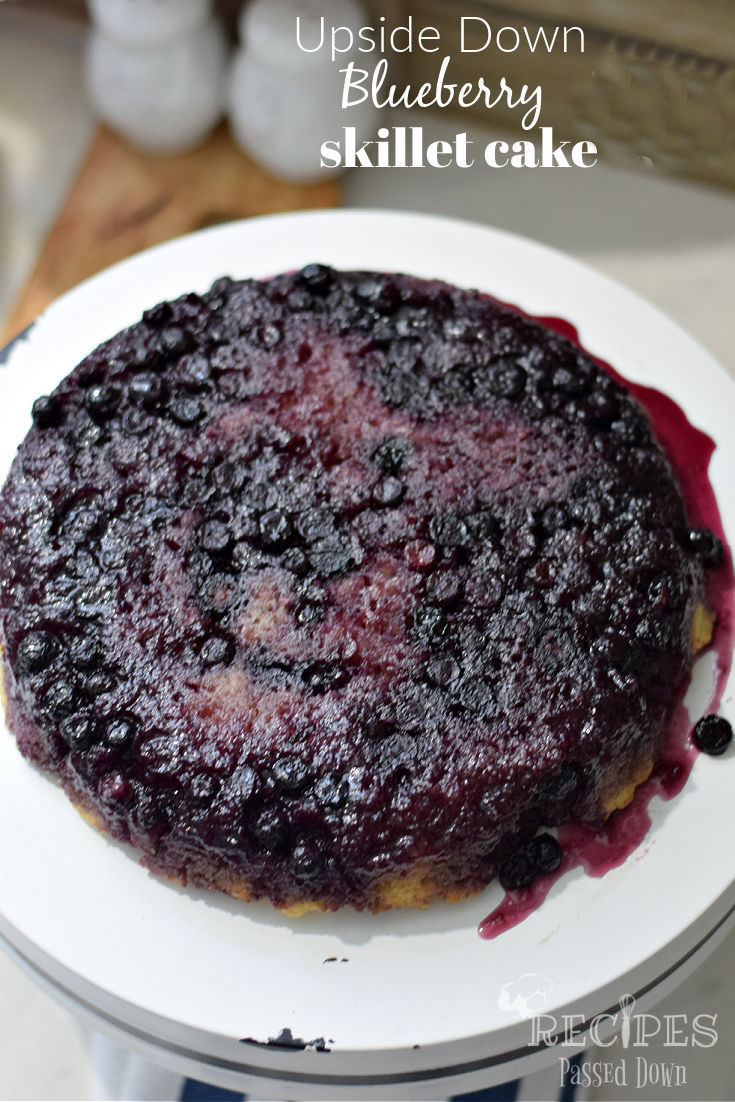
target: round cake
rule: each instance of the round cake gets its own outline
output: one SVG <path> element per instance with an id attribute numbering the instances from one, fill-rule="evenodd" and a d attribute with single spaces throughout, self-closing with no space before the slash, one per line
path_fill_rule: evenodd
<path id="1" fill-rule="evenodd" d="M 290 909 L 418 905 L 479 890 L 498 874 L 512 887 L 559 863 L 558 844 L 543 829 L 571 820 L 596 826 L 630 799 L 659 756 L 679 685 L 712 629 L 702 579 L 720 549 L 708 531 L 691 531 L 676 480 L 641 408 L 609 373 L 570 341 L 486 295 L 408 276 L 336 271 L 318 264 L 265 281 L 219 279 L 208 293 L 161 304 L 89 355 L 49 397 L 41 398 L 0 498 L 0 585 L 7 717 L 23 755 L 59 777 L 72 800 L 96 825 L 140 851 L 148 868 L 177 880 Z"/>

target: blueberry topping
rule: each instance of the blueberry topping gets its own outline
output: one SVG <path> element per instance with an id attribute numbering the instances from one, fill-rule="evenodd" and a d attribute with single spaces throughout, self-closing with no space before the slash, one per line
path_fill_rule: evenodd
<path id="1" fill-rule="evenodd" d="M 372 454 L 372 461 L 380 470 L 387 474 L 394 475 L 400 471 L 409 447 L 409 441 L 404 437 L 393 435 L 383 439 Z"/>
<path id="2" fill-rule="evenodd" d="M 195 804 L 200 807 L 205 807 L 210 804 L 216 795 L 219 787 L 219 783 L 216 777 L 209 774 L 199 774 L 193 779 L 191 789 L 192 798 Z"/>
<path id="3" fill-rule="evenodd" d="M 732 726 L 727 720 L 714 714 L 703 716 L 695 725 L 692 734 L 692 741 L 699 750 L 709 755 L 716 756 L 723 755 L 733 739 Z"/>
<path id="4" fill-rule="evenodd" d="M 32 631 L 27 634 L 18 646 L 15 665 L 16 672 L 21 675 L 36 673 L 48 667 L 59 652 L 59 647 L 57 641 L 48 631 Z"/>
<path id="5" fill-rule="evenodd" d="M 524 852 L 520 851 L 502 863 L 498 871 L 498 877 L 501 887 L 506 891 L 514 891 L 523 889 L 529 886 L 537 876 L 537 870 L 535 864 Z"/>
<path id="6" fill-rule="evenodd" d="M 250 830 L 258 845 L 267 852 L 273 852 L 279 848 L 287 838 L 288 832 L 287 827 L 280 813 L 273 808 L 267 808 L 250 821 Z"/>
<path id="7" fill-rule="evenodd" d="M 306 556 L 300 548 L 290 548 L 285 552 L 281 561 L 284 568 L 300 578 L 308 572 L 308 561 Z"/>
<path id="8" fill-rule="evenodd" d="M 297 530 L 304 540 L 311 543 L 330 538 L 335 533 L 335 516 L 329 509 L 318 508 L 305 511 L 298 516 L 296 523 Z"/>
<path id="9" fill-rule="evenodd" d="M 85 634 L 74 638 L 70 644 L 69 655 L 72 665 L 79 670 L 91 670 L 100 662 L 102 655 L 101 645 L 96 636 Z"/>
<path id="10" fill-rule="evenodd" d="M 723 545 L 721 540 L 708 528 L 690 529 L 687 535 L 687 544 L 689 549 L 698 556 L 705 566 L 712 567 L 719 565 L 723 557 Z"/>
<path id="11" fill-rule="evenodd" d="M 86 749 L 95 741 L 96 729 L 92 717 L 86 713 L 76 713 L 63 719 L 59 729 L 62 738 L 72 751 L 78 751 Z"/>
<path id="12" fill-rule="evenodd" d="M 274 509 L 263 514 L 259 521 L 259 532 L 262 543 L 267 547 L 276 547 L 283 544 L 288 540 L 291 530 L 291 524 L 287 515 L 282 510 Z"/>
<path id="13" fill-rule="evenodd" d="M 159 408 L 165 401 L 167 394 L 167 387 L 165 379 L 150 372 L 145 372 L 133 377 L 129 384 L 129 392 L 133 400 L 139 401 L 146 409 L 151 410 Z"/>
<path id="14" fill-rule="evenodd" d="M 543 833 L 530 840 L 524 847 L 523 852 L 538 874 L 547 874 L 553 872 L 560 866 L 562 859 L 562 850 L 557 840 L 551 834 Z"/>
<path id="15" fill-rule="evenodd" d="M 506 364 L 501 362 L 491 368 L 487 383 L 488 389 L 495 397 L 510 400 L 516 400 L 520 398 L 524 391 L 526 384 L 526 371 L 518 365 L 513 363 Z"/>
<path id="16" fill-rule="evenodd" d="M 349 795 L 349 783 L 346 777 L 336 773 L 332 773 L 320 778 L 315 786 L 314 793 L 319 802 L 330 809 L 340 809 L 347 803 Z"/>
<path id="17" fill-rule="evenodd" d="M 276 347 L 282 341 L 282 332 L 279 326 L 275 324 L 267 324 L 256 329 L 254 335 L 257 342 L 262 348 L 268 351 Z"/>
<path id="18" fill-rule="evenodd" d="M 211 376 L 211 369 L 209 360 L 201 353 L 193 353 L 180 360 L 177 368 L 176 375 L 177 380 L 184 388 L 194 391 L 200 390 L 205 387 Z"/>
<path id="19" fill-rule="evenodd" d="M 194 396 L 178 395 L 169 402 L 168 409 L 170 415 L 173 420 L 179 424 L 186 427 L 196 424 L 204 416 L 204 410 L 201 401 Z"/>
<path id="20" fill-rule="evenodd" d="M 236 652 L 235 641 L 230 636 L 215 634 L 208 637 L 202 645 L 200 654 L 202 665 L 207 668 L 217 665 L 228 665 L 233 659 Z"/>
<path id="21" fill-rule="evenodd" d="M 77 701 L 77 695 L 75 687 L 71 682 L 64 680 L 57 680 L 50 685 L 43 699 L 42 706 L 45 714 L 51 722 L 58 723 L 74 711 Z"/>
<path id="22" fill-rule="evenodd" d="M 213 556 L 219 556 L 226 553 L 232 543 L 232 534 L 228 525 L 223 521 L 216 519 L 211 519 L 203 522 L 197 530 L 197 542 L 200 548 Z"/>
<path id="23" fill-rule="evenodd" d="M 446 547 L 461 547 L 467 542 L 469 533 L 467 526 L 462 518 L 452 513 L 446 513 L 432 518 L 429 525 L 429 535 L 434 542 Z"/>
<path id="24" fill-rule="evenodd" d="M 104 738 L 106 745 L 116 749 L 125 749 L 132 743 L 139 726 L 137 718 L 130 714 L 120 714 L 109 719 L 105 727 Z"/>
<path id="25" fill-rule="evenodd" d="M 63 412 L 63 408 L 61 402 L 57 396 L 52 395 L 50 396 L 41 396 L 33 403 L 32 410 L 32 418 L 35 424 L 41 428 L 57 427 L 62 420 Z"/>
<path id="26" fill-rule="evenodd" d="M 373 489 L 372 498 L 374 503 L 379 506 L 388 507 L 398 505 L 401 501 L 405 492 L 405 488 L 402 482 L 398 479 L 392 476 L 387 476 Z"/>
<path id="27" fill-rule="evenodd" d="M 576 766 L 571 763 L 565 763 L 551 778 L 545 786 L 543 794 L 547 800 L 558 802 L 565 800 L 577 789 L 579 782 L 579 771 Z"/>
<path id="28" fill-rule="evenodd" d="M 317 294 L 325 294 L 329 289 L 333 280 L 333 271 L 328 267 L 317 263 L 313 263 L 306 266 L 301 272 L 301 278 L 304 284 L 313 292 Z"/>
<path id="29" fill-rule="evenodd" d="M 320 877 L 324 870 L 324 859 L 316 845 L 312 842 L 303 842 L 295 847 L 289 859 L 289 868 L 294 878 L 300 881 L 312 881 Z"/>
<path id="30" fill-rule="evenodd" d="M 278 787 L 289 796 L 297 796 L 301 794 L 310 786 L 312 777 L 311 772 L 303 760 L 293 755 L 287 755 L 276 760 L 271 768 L 271 774 Z"/>
<path id="31" fill-rule="evenodd" d="M 85 395 L 85 405 L 91 417 L 97 421 L 103 421 L 113 416 L 120 404 L 121 396 L 120 389 L 110 383 L 100 383 L 89 388 Z"/>

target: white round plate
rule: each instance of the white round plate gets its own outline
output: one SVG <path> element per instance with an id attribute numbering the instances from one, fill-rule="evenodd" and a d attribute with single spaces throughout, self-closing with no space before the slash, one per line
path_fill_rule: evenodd
<path id="1" fill-rule="evenodd" d="M 577 870 L 561 878 L 539 910 L 492 942 L 479 938 L 476 926 L 502 898 L 497 885 L 467 902 L 376 916 L 349 911 L 290 920 L 264 904 L 245 905 L 215 895 L 173 887 L 143 871 L 132 853 L 95 832 L 73 811 L 60 789 L 21 758 L 9 733 L 0 742 L 0 930 L 17 952 L 72 998 L 140 1039 L 152 1040 L 173 1059 L 188 1055 L 211 1068 L 213 1078 L 243 1074 L 291 1084 L 289 1097 L 436 1097 L 455 1084 L 512 1077 L 533 1041 L 528 1013 L 595 1015 L 632 992 L 644 1006 L 646 991 L 680 966 L 724 922 L 735 904 L 731 850 L 735 829 L 735 754 L 716 760 L 700 756 L 680 797 L 652 804 L 653 826 L 644 843 L 622 866 L 596 880 Z M 503 232 L 424 215 L 338 211 L 279 216 L 226 225 L 156 247 L 89 280 L 56 302 L 12 349 L 1 377 L 0 470 L 6 470 L 28 427 L 32 399 L 47 391 L 98 343 L 139 318 L 144 308 L 191 290 L 202 292 L 220 275 L 263 277 L 317 260 L 341 267 L 399 270 L 482 289 L 533 314 L 562 316 L 577 326 L 584 346 L 633 380 L 665 389 L 718 444 L 710 469 L 727 532 L 735 535 L 733 384 L 706 352 L 669 320 L 622 287 L 553 250 Z M 286 1030 L 308 1047 L 286 1049 L 266 1044 Z M 733 718 L 731 687 L 723 710 Z M 699 670 L 703 701 L 709 677 Z"/>

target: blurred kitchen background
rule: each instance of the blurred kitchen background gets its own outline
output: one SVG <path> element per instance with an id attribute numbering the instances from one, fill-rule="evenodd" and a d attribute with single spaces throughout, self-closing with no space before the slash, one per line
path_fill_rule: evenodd
<path id="1" fill-rule="evenodd" d="M 363 6 L 356 0 L 325 0 L 316 7 L 339 22 L 364 18 L 437 26 L 448 45 L 462 15 L 479 15 L 494 26 L 580 25 L 585 31 L 585 52 L 455 54 L 450 77 L 544 85 L 543 121 L 559 138 L 596 140 L 601 162 L 593 169 L 390 169 L 357 169 L 336 178 L 308 167 L 303 147 L 318 148 L 328 116 L 333 130 L 348 123 L 332 117 L 334 66 L 307 66 L 282 39 L 283 22 L 299 4 L 290 0 L 251 0 L 249 13 L 235 0 L 211 6 L 204 0 L 95 0 L 89 5 L 99 31 L 90 53 L 91 12 L 76 0 L 0 0 L 0 333 L 10 340 L 53 298 L 92 272 L 158 241 L 217 222 L 270 212 L 342 205 L 410 209 L 463 217 L 512 230 L 558 247 L 627 284 L 679 321 L 735 374 L 732 316 L 735 293 L 735 5 L 729 0 L 473 0 L 386 0 Z M 85 1043 L 73 1020 L 6 958 L 0 956 L 0 1099 L 82 1099 L 92 1097 Z M 718 1013 L 721 1042 L 714 1050 L 689 1051 L 687 1090 L 666 1097 L 735 1100 L 735 1049 L 725 1040 L 735 1032 L 735 938 L 731 935 L 700 970 L 666 1001 L 665 1013 Z M 428 142 L 464 130 L 487 143 L 513 123 L 498 111 L 448 112 L 395 110 L 358 116 L 367 138 L 376 125 L 423 125 Z M 427 80 L 442 53 L 402 58 L 404 81 Z M 179 31 L 167 39 L 164 25 L 142 27 L 156 5 L 176 9 Z M 143 40 L 152 35 L 177 76 L 153 63 Z M 250 157 L 263 133 L 272 138 L 269 164 L 258 164 Z M 131 83 L 150 97 L 146 106 L 124 91 Z M 243 70 L 227 89 L 232 56 Z M 654 1089 L 635 1092 L 638 1099 L 662 1097 Z M 186 111 L 172 119 L 177 95 Z M 317 116 L 316 129 L 308 130 L 309 109 Z"/>

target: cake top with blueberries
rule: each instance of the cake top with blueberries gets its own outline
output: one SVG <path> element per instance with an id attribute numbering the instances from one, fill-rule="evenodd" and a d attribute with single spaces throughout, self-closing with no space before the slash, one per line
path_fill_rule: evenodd
<path id="1" fill-rule="evenodd" d="M 703 568 L 719 554 L 716 540 L 690 533 L 680 490 L 643 410 L 605 369 L 567 339 L 481 293 L 403 275 L 336 271 L 318 264 L 265 281 L 220 279 L 208 293 L 161 304 L 89 355 L 33 412 L 34 421 L 0 497 L 0 590 L 9 718 L 23 753 L 60 776 L 72 798 L 113 835 L 136 844 L 156 871 L 289 907 L 300 901 L 379 908 L 399 898 L 384 886 L 422 877 L 435 895 L 460 895 L 483 886 L 537 829 L 571 819 L 601 823 L 615 794 L 656 757 L 671 713 L 673 689 L 691 666 L 693 616 L 703 599 Z"/>

